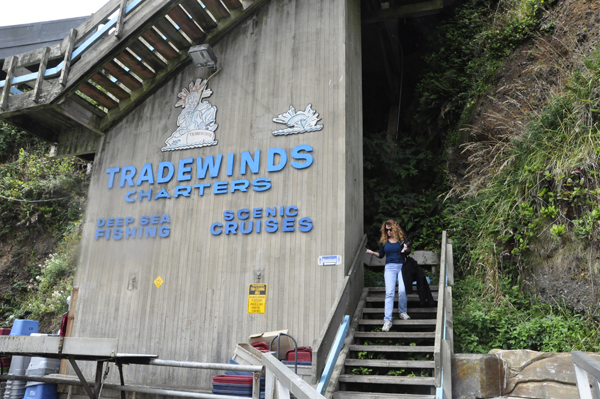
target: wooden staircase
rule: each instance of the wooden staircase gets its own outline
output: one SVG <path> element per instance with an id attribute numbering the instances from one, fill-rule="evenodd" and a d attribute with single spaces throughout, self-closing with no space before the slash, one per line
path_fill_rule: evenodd
<path id="1" fill-rule="evenodd" d="M 382 332 L 385 289 L 381 287 L 366 288 L 357 309 L 353 325 L 354 329 L 350 335 L 351 341 L 339 379 L 339 390 L 333 394 L 335 399 L 375 398 L 435 399 L 435 380 L 434 347 L 437 307 L 420 307 L 417 293 L 408 294 L 408 312 L 411 320 L 398 320 L 397 297 L 394 304 L 394 315 L 393 326 L 389 332 Z M 435 301 L 437 301 L 437 286 L 430 286 Z"/>

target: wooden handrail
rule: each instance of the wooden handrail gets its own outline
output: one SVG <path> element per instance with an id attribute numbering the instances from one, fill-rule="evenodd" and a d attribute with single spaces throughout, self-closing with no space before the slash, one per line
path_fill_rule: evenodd
<path id="1" fill-rule="evenodd" d="M 289 399 L 291 394 L 300 399 L 325 399 L 325 397 L 319 393 L 309 384 L 300 377 L 291 371 L 290 369 L 269 353 L 262 353 L 262 360 L 266 370 L 265 385 L 265 399 L 271 399 L 275 397 L 279 399 Z M 275 396 L 275 391 L 278 394 Z"/>
<path id="2" fill-rule="evenodd" d="M 572 351 L 571 354 L 575 372 L 577 386 L 580 399 L 590 399 L 597 398 L 600 393 L 600 362 L 580 351 Z M 590 382 L 593 388 L 590 390 Z M 594 394 L 592 393 L 592 389 L 594 390 Z"/>

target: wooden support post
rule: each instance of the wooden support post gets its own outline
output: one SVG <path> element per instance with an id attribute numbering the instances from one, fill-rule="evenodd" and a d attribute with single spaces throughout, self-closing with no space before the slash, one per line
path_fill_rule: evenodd
<path id="1" fill-rule="evenodd" d="M 43 51 L 41 59 L 35 86 L 34 88 L 33 99 L 34 102 L 37 103 L 39 102 L 40 95 L 42 87 L 44 81 L 44 77 L 50 52 L 50 47 L 45 47 Z"/>
<path id="2" fill-rule="evenodd" d="M 116 30 L 115 35 L 117 39 L 121 39 L 123 36 L 123 28 L 126 15 L 126 10 L 127 0 L 121 0 Z"/>
<path id="3" fill-rule="evenodd" d="M 13 56 L 8 58 L 5 62 L 9 63 L 7 69 L 6 67 L 7 74 L 4 88 L 3 86 L 2 97 L 0 101 L 0 110 L 6 110 L 8 103 L 8 99 L 10 91 L 12 84 L 12 80 L 14 77 L 14 73 L 18 60 L 18 56 Z"/>
<path id="4" fill-rule="evenodd" d="M 71 28 L 68 38 L 67 48 L 65 53 L 63 69 L 60 76 L 59 80 L 59 84 L 64 87 L 66 86 L 66 82 L 67 80 L 71 62 L 71 57 L 73 52 L 76 36 L 76 30 Z"/>

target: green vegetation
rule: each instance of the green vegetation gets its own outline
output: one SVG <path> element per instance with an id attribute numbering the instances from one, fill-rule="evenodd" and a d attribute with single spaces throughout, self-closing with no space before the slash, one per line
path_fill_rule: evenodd
<path id="1" fill-rule="evenodd" d="M 9 244 L 3 255 L 7 260 L 2 279 L 3 286 L 11 288 L 0 291 L 2 321 L 9 326 L 14 318 L 28 318 L 40 320 L 42 330 L 55 330 L 60 321 L 60 317 L 67 309 L 66 298 L 70 294 L 80 232 L 79 227 L 83 212 L 87 187 L 84 162 L 76 159 L 51 159 L 46 156 L 49 152 L 49 145 L 3 123 L 0 126 L 0 241 Z"/>
<path id="2" fill-rule="evenodd" d="M 486 352 L 493 348 L 518 349 L 525 348 L 545 351 L 598 350 L 600 346 L 600 330 L 596 315 L 585 316 L 574 313 L 561 304 L 545 305 L 524 286 L 526 279 L 543 258 L 572 241 L 583 251 L 597 244 L 600 234 L 600 195 L 598 154 L 600 150 L 599 111 L 600 53 L 595 53 L 584 62 L 556 92 L 547 94 L 546 106 L 536 106 L 524 122 L 502 127 L 496 135 L 461 145 L 469 157 L 468 188 L 456 183 L 445 201 L 445 226 L 454 242 L 458 277 L 455 289 L 455 326 L 457 351 Z M 448 131 L 446 142 L 449 148 L 465 142 L 464 132 L 469 130 L 475 105 L 486 95 L 496 82 L 495 76 L 513 50 L 533 36 L 550 34 L 554 26 L 549 18 L 543 18 L 553 2 L 538 0 L 489 1 L 471 0 L 460 7 L 453 18 L 440 29 L 436 41 L 437 49 L 428 59 L 430 67 L 419 86 L 421 97 L 417 118 L 423 128 L 433 126 Z"/>

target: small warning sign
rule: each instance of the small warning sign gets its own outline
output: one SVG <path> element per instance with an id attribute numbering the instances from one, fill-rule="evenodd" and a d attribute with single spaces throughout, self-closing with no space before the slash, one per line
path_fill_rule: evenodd
<path id="1" fill-rule="evenodd" d="M 164 281 L 159 275 L 154 281 L 154 283 L 158 289 L 164 282 Z"/>
<path id="2" fill-rule="evenodd" d="M 267 288 L 267 284 L 249 284 L 248 299 L 248 314 L 264 314 L 266 311 L 266 302 Z"/>

